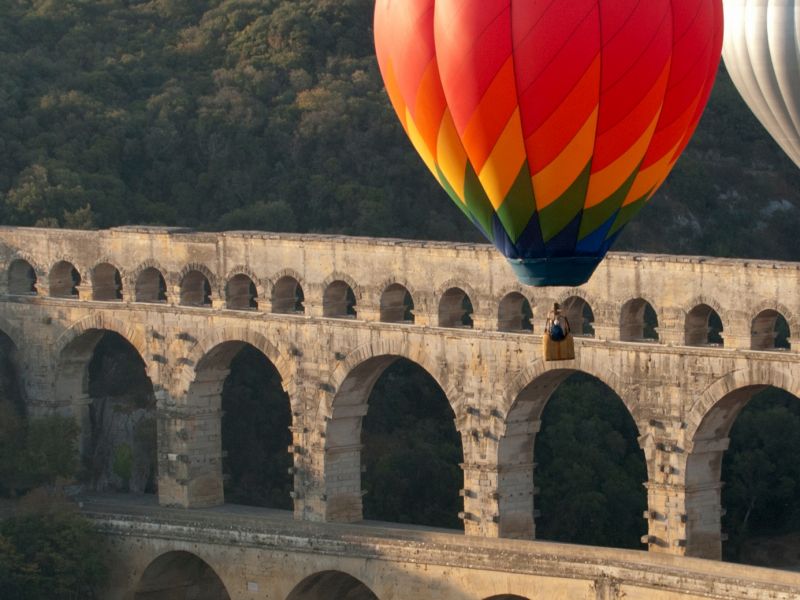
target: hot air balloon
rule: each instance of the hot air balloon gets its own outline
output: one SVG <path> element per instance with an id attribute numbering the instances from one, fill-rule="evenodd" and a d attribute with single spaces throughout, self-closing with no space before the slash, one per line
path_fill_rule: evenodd
<path id="1" fill-rule="evenodd" d="M 758 119 L 791 159 L 800 167 L 800 55 L 800 4 L 794 0 L 725 0 L 724 5 L 726 30 L 723 49 L 725 65 L 734 84 Z"/>
<path id="2" fill-rule="evenodd" d="M 374 20 L 376 55 L 389 98 L 413 146 L 454 202 L 511 263 L 522 282 L 533 285 L 579 285 L 587 281 L 625 225 L 645 205 L 670 172 L 695 130 L 711 90 L 720 58 L 723 18 L 721 0 L 377 0 Z"/>

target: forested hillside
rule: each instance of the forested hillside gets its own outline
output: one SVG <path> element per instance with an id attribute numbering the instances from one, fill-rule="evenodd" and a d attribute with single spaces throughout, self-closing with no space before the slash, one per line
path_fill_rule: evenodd
<path id="1" fill-rule="evenodd" d="M 129 223 L 183 225 L 210 230 L 239 228 L 462 240 L 478 240 L 476 233 L 435 183 L 403 135 L 385 97 L 373 54 L 371 24 L 373 0 L 0 0 L 0 223 L 73 227 L 105 227 Z M 800 259 L 800 249 L 791 242 L 800 222 L 800 175 L 746 109 L 723 72 L 698 134 L 667 185 L 616 245 L 620 249 Z"/>

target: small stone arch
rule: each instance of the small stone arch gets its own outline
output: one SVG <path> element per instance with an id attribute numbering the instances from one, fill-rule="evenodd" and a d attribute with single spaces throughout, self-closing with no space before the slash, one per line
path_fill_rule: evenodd
<path id="1" fill-rule="evenodd" d="M 269 281 L 268 288 L 266 292 L 271 301 L 271 312 L 277 314 L 301 314 L 305 313 L 305 308 L 304 304 L 305 300 L 304 283 L 299 273 L 291 269 L 285 269 L 275 274 Z"/>
<path id="2" fill-rule="evenodd" d="M 134 289 L 134 302 L 161 303 L 166 303 L 168 298 L 167 285 L 167 272 L 156 260 L 150 259 L 140 264 L 136 269 L 134 269 L 131 273 L 126 284 L 127 289 Z"/>
<path id="3" fill-rule="evenodd" d="M 434 291 L 434 297 L 439 298 L 448 290 L 452 288 L 458 288 L 462 290 L 471 298 L 477 298 L 478 296 L 476 289 L 467 282 L 458 278 L 451 278 L 436 287 Z M 510 289 L 509 289 L 509 291 L 515 291 Z"/>
<path id="4" fill-rule="evenodd" d="M 720 311 L 709 303 L 699 302 L 685 313 L 684 330 L 684 344 L 688 346 L 721 346 L 725 344 L 722 335 L 724 329 L 724 324 Z"/>
<path id="5" fill-rule="evenodd" d="M 800 320 L 795 312 L 787 306 L 785 304 L 771 300 L 765 300 L 754 305 L 749 312 L 752 318 L 756 316 L 760 313 L 767 310 L 773 310 L 784 317 L 792 333 L 794 332 L 800 331 Z"/>
<path id="6" fill-rule="evenodd" d="M 792 334 L 798 331 L 794 326 L 796 320 L 792 313 L 782 304 L 767 302 L 762 302 L 754 307 L 751 313 L 752 317 L 750 321 L 751 341 L 751 350 L 791 350 L 791 342 Z M 786 331 L 782 331 L 785 327 Z"/>
<path id="7" fill-rule="evenodd" d="M 288 596 L 286 600 L 329 600 L 333 599 L 350 600 L 378 600 L 378 596 L 365 584 L 355 577 L 341 571 L 330 570 L 316 573 L 307 577 L 295 586 Z"/>
<path id="8" fill-rule="evenodd" d="M 502 595 L 497 595 L 486 598 L 485 600 L 530 600 L 526 597 L 513 594 L 500 594 Z"/>
<path id="9" fill-rule="evenodd" d="M 406 286 L 398 282 L 393 282 L 380 288 L 382 291 L 380 301 L 380 322 L 395 323 L 413 324 L 415 319 L 414 314 L 415 305 L 412 293 Z"/>
<path id="10" fill-rule="evenodd" d="M 353 291 L 357 303 L 362 303 L 364 291 L 354 278 L 348 274 L 340 271 L 334 271 L 322 282 L 321 287 L 324 291 L 332 284 L 337 281 L 341 281 L 347 284 Z"/>
<path id="11" fill-rule="evenodd" d="M 16 258 L 10 262 L 7 270 L 8 280 L 8 292 L 12 295 L 37 295 L 38 291 L 37 288 L 38 278 L 35 269 L 32 264 L 23 258 Z"/>
<path id="12" fill-rule="evenodd" d="M 177 275 L 176 280 L 180 284 L 191 272 L 199 272 L 207 279 L 212 288 L 215 288 L 217 284 L 217 277 L 204 263 L 190 263 L 185 265 Z"/>
<path id="13" fill-rule="evenodd" d="M 78 298 L 79 294 L 78 289 L 81 283 L 84 279 L 74 262 L 66 259 L 62 259 L 55 262 L 49 270 L 48 277 L 48 283 L 49 293 L 51 297 L 62 298 Z"/>
<path id="14" fill-rule="evenodd" d="M 225 287 L 225 305 L 227 309 L 238 310 L 256 310 L 258 307 L 258 288 L 254 280 L 244 273 L 238 273 L 227 279 Z"/>
<path id="15" fill-rule="evenodd" d="M 335 279 L 323 285 L 323 316 L 330 318 L 357 318 L 357 307 L 359 303 L 360 297 L 351 283 L 343 279 Z"/>
<path id="16" fill-rule="evenodd" d="M 593 324 L 595 316 L 594 305 L 590 299 L 589 295 L 584 293 L 580 290 L 575 291 L 580 292 L 562 296 L 559 303 L 562 312 L 567 318 L 570 325 L 570 329 L 574 336 L 595 337 Z"/>
<path id="17" fill-rule="evenodd" d="M 208 268 L 201 264 L 194 263 L 184 267 L 178 277 L 180 298 L 179 303 L 183 306 L 201 306 L 210 307 L 212 304 L 212 297 L 215 286 L 215 278 Z"/>
<path id="18" fill-rule="evenodd" d="M 230 600 L 230 595 L 222 580 L 206 560 L 193 553 L 181 550 L 167 552 L 156 557 L 142 572 L 133 595 L 134 600 L 147 600 L 151 598 L 191 598 L 195 600 Z"/>
<path id="19" fill-rule="evenodd" d="M 454 285 L 436 293 L 438 304 L 438 326 L 449 328 L 474 328 L 474 321 L 475 305 L 473 301 L 474 293 L 470 292 L 471 288 L 468 286 L 462 286 Z"/>
<path id="20" fill-rule="evenodd" d="M 522 293 L 515 291 L 510 291 L 500 301 L 498 307 L 498 330 L 505 332 L 533 332 L 534 328 L 533 321 L 533 313 L 532 306 L 528 298 Z"/>
<path id="21" fill-rule="evenodd" d="M 119 268 L 114 265 L 110 260 L 105 259 L 100 261 L 92 268 L 90 272 L 92 291 L 92 299 L 96 301 L 118 301 L 123 299 L 123 282 L 124 278 Z"/>
<path id="22" fill-rule="evenodd" d="M 658 311 L 651 300 L 643 296 L 638 296 L 624 302 L 619 314 L 620 341 L 637 341 L 658 342 L 658 325 L 663 322 L 663 317 Z M 655 315 L 655 323 L 652 328 L 648 322 L 648 314 Z"/>

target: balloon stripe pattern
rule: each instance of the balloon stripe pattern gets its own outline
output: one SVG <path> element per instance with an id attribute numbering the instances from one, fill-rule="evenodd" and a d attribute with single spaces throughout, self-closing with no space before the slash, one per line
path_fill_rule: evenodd
<path id="1" fill-rule="evenodd" d="M 758 119 L 788 156 L 800 167 L 800 4 L 794 0 L 724 0 L 726 31 L 723 50 L 725 65 L 734 84 Z"/>
<path id="2" fill-rule="evenodd" d="M 697 125 L 713 85 L 722 46 L 722 0 L 377 0 L 375 14 L 376 54 L 391 102 L 416 150 L 456 204 L 509 259 L 588 256 L 601 258 L 624 226 L 652 196 L 667 177 Z"/>

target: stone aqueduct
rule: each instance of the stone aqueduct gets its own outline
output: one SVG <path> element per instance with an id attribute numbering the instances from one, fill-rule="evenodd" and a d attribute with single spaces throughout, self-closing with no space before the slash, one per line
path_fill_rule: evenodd
<path id="1" fill-rule="evenodd" d="M 294 515 L 299 521 L 352 522 L 362 519 L 360 428 L 372 387 L 386 367 L 401 356 L 424 368 L 447 394 L 463 444 L 463 520 L 466 533 L 486 537 L 535 538 L 534 442 L 543 408 L 554 389 L 573 372 L 585 372 L 599 379 L 619 395 L 635 421 L 648 468 L 648 548 L 654 552 L 710 558 L 721 557 L 721 464 L 735 416 L 756 392 L 770 385 L 800 396 L 800 344 L 791 336 L 800 330 L 800 268 L 799 264 L 652 255 L 611 254 L 588 284 L 577 289 L 531 289 L 518 285 L 505 261 L 488 246 L 311 235 L 282 235 L 252 232 L 198 233 L 177 229 L 131 227 L 95 232 L 0 228 L 0 328 L 12 342 L 31 414 L 58 410 L 88 421 L 87 362 L 104 331 L 118 332 L 141 354 L 158 402 L 158 497 L 161 505 L 203 508 L 223 503 L 220 393 L 234 353 L 246 343 L 260 350 L 274 365 L 291 400 L 294 467 Z M 544 363 L 538 327 L 554 300 L 565 306 L 578 336 L 575 361 Z"/>

